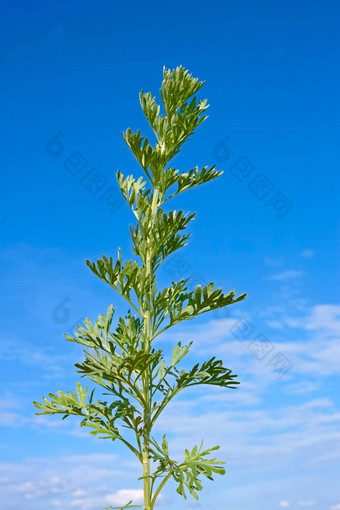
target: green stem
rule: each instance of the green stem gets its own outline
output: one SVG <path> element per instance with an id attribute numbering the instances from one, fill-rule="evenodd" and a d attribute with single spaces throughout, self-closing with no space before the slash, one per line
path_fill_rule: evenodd
<path id="1" fill-rule="evenodd" d="M 154 495 L 151 502 L 151 506 L 150 510 L 153 510 L 158 496 L 165 485 L 172 475 L 172 474 L 170 471 L 168 474 L 162 481 L 154 494 Z M 185 466 L 185 462 L 182 463 L 178 465 L 179 468 Z"/>
<path id="2" fill-rule="evenodd" d="M 144 480 L 143 478 L 144 494 L 144 510 L 151 510 L 151 500 L 150 475 L 149 443 L 150 439 L 150 410 L 149 387 L 149 370 L 147 369 L 144 373 L 143 379 L 144 393 L 144 399 L 145 403 L 143 417 L 143 465 L 143 472 Z M 145 341 L 144 348 L 147 353 L 150 349 L 150 310 L 147 310 L 145 314 L 144 324 L 145 334 Z M 147 262 L 147 275 L 150 269 L 150 260 L 148 257 Z"/>
<path id="3" fill-rule="evenodd" d="M 169 473 L 163 480 L 157 489 L 152 499 L 151 504 L 150 510 L 153 510 L 156 502 L 156 500 L 159 494 L 166 483 L 170 478 L 171 477 L 171 473 Z"/>
<path id="4" fill-rule="evenodd" d="M 151 510 L 151 500 L 152 496 L 151 491 L 149 446 L 150 442 L 151 426 L 151 414 L 152 398 L 150 386 L 150 373 L 149 369 L 146 369 L 143 376 L 143 381 L 144 397 L 145 403 L 143 417 L 143 455 L 142 459 L 143 467 L 144 507 L 144 510 Z M 145 303 L 146 303 L 144 318 L 144 333 L 145 337 L 144 344 L 144 349 L 148 354 L 150 351 L 151 335 L 150 325 L 151 327 L 151 313 L 152 305 L 151 292 L 152 266 L 151 262 L 152 258 L 152 253 L 151 248 L 148 248 L 146 256 L 146 281 L 150 288 L 149 293 L 146 297 Z M 149 226 L 151 230 L 157 212 L 158 196 L 158 191 L 155 187 L 153 196 L 150 224 Z"/>

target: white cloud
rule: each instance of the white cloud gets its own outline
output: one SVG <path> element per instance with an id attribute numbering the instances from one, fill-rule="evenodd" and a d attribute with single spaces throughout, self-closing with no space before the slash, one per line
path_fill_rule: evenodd
<path id="1" fill-rule="evenodd" d="M 313 382 L 311 382 L 304 380 L 300 380 L 299 382 L 290 384 L 285 386 L 284 390 L 286 393 L 297 394 L 295 395 L 300 395 L 316 391 L 318 389 L 319 385 Z"/>
<path id="2" fill-rule="evenodd" d="M 9 426 L 14 426 L 18 425 L 22 423 L 22 418 L 19 414 L 10 412 L 4 412 L 2 411 L 0 415 L 0 425 Z"/>
<path id="3" fill-rule="evenodd" d="M 132 500 L 134 504 L 143 503 L 144 499 L 144 493 L 142 489 L 120 489 L 114 493 L 108 494 L 104 497 L 105 504 L 116 505 L 125 505 Z M 70 501 L 69 505 L 73 508 L 78 508 L 81 510 L 97 510 L 99 502 L 99 498 L 91 498 L 87 497 L 81 497 Z M 160 501 L 163 499 L 162 495 L 160 494 L 157 499 Z"/>
<path id="4" fill-rule="evenodd" d="M 78 498 L 70 501 L 69 504 L 70 507 L 78 507 L 82 510 L 90 510 L 94 508 L 95 504 L 95 500 L 88 498 Z"/>
<path id="5" fill-rule="evenodd" d="M 114 488 L 119 492 L 119 486 L 123 483 L 132 484 L 140 475 L 140 469 L 137 462 L 127 464 L 125 457 L 111 454 L 90 454 L 86 455 L 71 455 L 60 457 L 26 459 L 19 463 L 0 463 L 0 481 L 6 474 L 6 481 L 1 484 L 2 499 L 7 502 L 9 508 L 19 508 L 23 499 L 25 500 L 25 510 L 44 510 L 47 501 L 57 507 L 62 505 L 66 509 L 68 505 L 83 510 L 95 510 L 105 505 L 105 494 L 110 494 Z M 116 483 L 116 487 L 111 485 Z"/>
<path id="6" fill-rule="evenodd" d="M 239 373 L 248 374 L 255 378 L 258 389 L 263 388 L 271 384 L 277 375 L 273 366 L 268 362 L 271 358 L 282 354 L 287 360 L 287 373 L 281 378 L 287 381 L 293 377 L 310 375 L 313 379 L 308 381 L 304 380 L 305 388 L 307 383 L 315 385 L 315 379 L 322 376 L 340 375 L 340 343 L 338 337 L 340 330 L 340 306 L 334 305 L 318 305 L 312 308 L 308 308 L 304 305 L 301 309 L 301 314 L 295 317 L 279 316 L 276 324 L 281 328 L 275 332 L 276 341 L 269 337 L 273 348 L 272 352 L 262 361 L 256 358 L 252 351 L 250 346 L 261 330 L 256 325 L 251 317 L 218 320 L 214 320 L 193 328 L 189 331 L 179 329 L 174 333 L 168 333 L 161 339 L 166 341 L 175 342 L 180 339 L 184 343 L 194 340 L 191 353 L 195 356 L 218 355 L 225 361 L 226 365 Z M 287 341 L 286 336 L 291 335 L 290 328 L 300 329 L 301 333 L 295 333 L 296 341 Z M 250 335 L 242 330 L 244 318 L 249 324 Z M 184 366 L 192 362 L 189 358 L 183 361 Z M 283 314 L 284 310 L 278 309 L 278 313 Z"/>
<path id="7" fill-rule="evenodd" d="M 240 342 L 231 335 L 235 319 L 215 320 L 192 328 L 194 323 L 190 322 L 187 330 L 169 335 L 171 342 L 194 340 L 193 357 L 209 351 L 222 353 L 225 364 L 240 374 L 241 385 L 238 391 L 223 391 L 219 388 L 213 388 L 203 394 L 196 388 L 188 390 L 188 400 L 180 400 L 176 397 L 169 407 L 169 412 L 161 417 L 157 429 L 160 435 L 164 432 L 169 433 L 170 452 L 182 459 L 185 448 L 198 444 L 203 436 L 206 447 L 221 443 L 222 449 L 215 456 L 227 461 L 230 471 L 220 486 L 227 487 L 230 473 L 241 472 L 240 485 L 247 486 L 243 479 L 249 475 L 249 479 L 263 481 L 262 495 L 272 492 L 260 510 L 269 510 L 278 506 L 278 495 L 296 503 L 302 496 L 307 499 L 295 506 L 304 507 L 313 506 L 311 498 L 319 498 L 323 509 L 337 500 L 331 470 L 340 458 L 340 415 L 330 398 L 320 398 L 308 401 L 308 393 L 322 388 L 325 375 L 340 374 L 340 359 L 339 342 L 336 336 L 340 330 L 340 305 L 319 305 L 310 310 L 295 301 L 277 308 L 271 319 L 282 328 L 275 332 L 274 348 L 285 354 L 294 364 L 291 375 L 277 386 L 266 367 L 266 360 L 261 362 L 250 353 L 247 347 L 249 339 Z M 0 464 L 0 484 L 7 476 L 3 497 L 9 508 L 18 508 L 25 500 L 25 510 L 41 510 L 49 506 L 68 508 L 69 502 L 76 510 L 96 510 L 109 502 L 119 505 L 140 496 L 141 489 L 124 489 L 120 487 L 134 487 L 140 472 L 140 465 L 122 455 L 75 455 L 61 458 L 22 460 L 22 462 Z M 24 356 L 34 353 L 29 364 L 53 366 L 48 351 L 34 351 L 28 346 Z M 254 504 L 244 506 L 239 502 L 240 494 L 239 488 L 230 507 L 254 508 Z M 43 426 L 53 442 L 56 427 L 54 422 L 49 431 L 39 418 L 39 427 Z M 249 497 L 262 506 L 263 499 L 253 497 L 260 484 L 256 483 Z M 294 341 L 286 341 L 289 328 L 302 329 L 294 332 Z M 83 444 L 79 438 L 71 438 L 78 452 Z M 305 472 L 305 489 L 294 479 L 299 477 Z M 324 487 L 324 500 L 312 491 Z M 169 508 L 183 509 L 175 500 Z M 216 498 L 214 488 L 207 489 L 207 493 Z M 74 445 L 66 438 L 64 449 Z M 235 318 L 239 310 L 235 307 L 230 314 Z M 274 494 L 273 484 L 283 485 Z M 270 471 L 271 482 L 262 474 Z M 65 432 L 65 422 L 57 421 Z M 16 410 L 8 404 L 9 414 Z M 340 504 L 334 506 L 332 510 L 340 510 Z M 256 329 L 261 327 L 256 317 Z M 46 424 L 54 421 L 47 417 Z M 222 504 L 212 508 L 225 508 Z M 315 483 L 310 482 L 315 473 Z M 290 281 L 287 285 L 287 297 L 290 285 Z M 292 317 L 287 316 L 292 308 Z M 284 301 L 281 295 L 279 305 Z M 275 479 L 275 469 L 279 474 Z"/>
<path id="8" fill-rule="evenodd" d="M 212 345 L 220 343 L 228 337 L 232 336 L 232 328 L 238 320 L 234 315 L 234 318 L 225 318 L 218 320 L 211 320 L 208 322 L 198 325 L 196 325 L 191 322 L 188 329 L 183 327 L 179 329 L 174 328 L 174 331 L 168 332 L 158 338 L 164 341 L 178 342 L 180 339 L 183 344 L 188 343 L 193 340 L 194 342 L 193 348 L 199 345 L 206 345 L 210 348 Z"/>
<path id="9" fill-rule="evenodd" d="M 289 508 L 291 506 L 289 502 L 287 501 L 282 501 L 279 503 L 279 507 L 284 508 Z"/>
<path id="10" fill-rule="evenodd" d="M 268 326 L 275 329 L 284 329 L 285 325 L 284 323 L 278 320 L 268 320 L 267 323 Z"/>
<path id="11" fill-rule="evenodd" d="M 38 369 L 42 372 L 41 378 L 48 379 L 64 376 L 67 374 L 67 367 L 66 363 L 69 363 L 70 359 L 67 355 L 56 352 L 50 347 L 42 346 L 38 350 L 36 345 L 33 344 L 26 341 L 22 341 L 12 337 L 2 337 L 0 340 L 0 360 L 2 359 L 9 363 L 22 364 L 22 365 Z"/>
<path id="12" fill-rule="evenodd" d="M 289 281 L 300 278 L 305 274 L 302 270 L 286 270 L 279 273 L 270 276 L 269 279 L 271 280 L 284 282 Z"/>
<path id="13" fill-rule="evenodd" d="M 314 258 L 315 252 L 314 250 L 306 249 L 307 250 L 303 250 L 300 254 L 301 257 L 306 259 L 310 259 Z"/>
<path id="14" fill-rule="evenodd" d="M 340 305 L 325 304 L 303 309 L 300 314 L 293 317 L 286 316 L 283 311 L 279 309 L 274 319 L 270 314 L 270 320 L 267 324 L 276 329 L 275 334 L 277 341 L 272 343 L 276 349 L 284 354 L 293 364 L 290 374 L 306 376 L 308 374 L 313 377 L 313 381 L 305 379 L 300 383 L 306 387 L 306 383 L 315 385 L 315 380 L 321 376 L 340 375 Z M 264 364 L 246 361 L 244 366 L 248 373 L 255 373 L 263 370 Z M 291 336 L 290 328 L 301 330 L 301 334 L 294 332 L 296 341 L 287 341 L 285 337 Z M 216 347 L 223 353 L 233 353 L 229 349 L 229 343 Z M 252 338 L 248 337 L 243 343 L 246 347 Z"/>
<path id="15" fill-rule="evenodd" d="M 24 498 L 30 500 L 42 498 L 50 494 L 57 495 L 65 492 L 66 486 L 64 480 L 63 480 L 57 476 L 50 477 L 45 477 L 39 480 L 33 481 L 28 481 L 20 483 L 16 486 L 16 492 L 23 494 Z"/>
<path id="16" fill-rule="evenodd" d="M 1 411 L 0 418 L 0 425 L 9 426 L 17 426 L 22 424 L 23 420 L 22 416 L 16 411 L 20 406 L 18 402 L 18 399 L 7 394 L 2 398 L 0 398 L 0 407 Z"/>
<path id="17" fill-rule="evenodd" d="M 77 490 L 71 495 L 74 497 L 82 497 L 86 495 L 86 492 L 83 490 Z"/>
<path id="18" fill-rule="evenodd" d="M 296 375 L 304 375 L 308 374 L 314 378 L 314 379 L 321 376 L 340 375 L 340 345 L 337 339 L 328 340 L 324 338 L 316 338 L 315 340 L 303 341 L 302 339 L 296 342 L 286 342 L 274 343 L 275 348 L 285 355 L 285 356 L 292 364 L 292 368 L 290 372 Z"/>
<path id="19" fill-rule="evenodd" d="M 258 473 L 278 469 L 283 469 L 298 462 L 301 469 L 324 466 L 323 470 L 340 459 L 340 414 L 329 399 L 316 399 L 301 405 L 291 406 L 281 406 L 277 411 L 266 409 L 236 409 L 229 401 L 228 392 L 225 392 L 225 402 L 220 401 L 218 407 L 212 406 L 203 410 L 201 405 L 195 406 L 194 392 L 188 399 L 172 403 L 159 419 L 155 431 L 161 436 L 163 430 L 172 438 L 170 442 L 170 453 L 181 461 L 184 449 L 199 443 L 204 437 L 206 447 L 219 444 L 223 447 L 218 457 L 228 461 L 229 465 L 240 468 L 243 472 Z"/>
<path id="20" fill-rule="evenodd" d="M 271 479 L 275 480 L 275 469 L 280 473 L 278 477 L 284 485 L 277 494 L 284 494 L 289 501 L 293 494 L 281 491 L 287 486 L 287 480 L 282 480 L 282 470 L 289 474 L 292 465 L 299 465 L 299 473 L 314 468 L 318 475 L 320 470 L 328 476 L 328 468 L 340 458 L 340 436 L 339 432 L 340 416 L 330 399 L 314 399 L 302 405 L 283 405 L 279 398 L 277 409 L 261 408 L 237 408 L 229 398 L 229 392 L 216 391 L 202 395 L 191 389 L 187 400 L 173 402 L 158 423 L 156 433 L 166 432 L 169 438 L 170 454 L 181 459 L 185 448 L 199 444 L 203 436 L 207 448 L 221 443 L 222 449 L 215 454 L 218 459 L 226 460 L 232 473 L 239 471 L 261 478 L 263 471 L 270 471 Z M 140 465 L 119 455 L 96 454 L 92 455 L 74 455 L 60 458 L 36 459 L 15 464 L 0 464 L 0 481 L 6 475 L 6 488 L 3 496 L 8 503 L 8 508 L 19 508 L 21 500 L 25 500 L 25 510 L 44 510 L 47 501 L 56 508 L 69 506 L 77 510 L 96 510 L 109 504 L 120 505 L 141 495 L 140 488 L 131 489 L 140 475 Z M 178 504 L 171 501 L 168 507 L 183 510 L 180 499 Z M 333 487 L 331 477 L 319 482 Z M 208 484 L 203 486 L 208 492 L 215 489 Z M 269 482 L 264 477 L 263 495 Z M 237 396 L 237 392 L 230 391 L 230 397 Z M 239 501 L 240 495 L 235 494 L 235 501 Z M 267 505 L 261 510 L 271 510 Z M 224 508 L 216 504 L 213 508 Z M 254 391 L 250 385 L 247 391 Z M 213 491 L 209 497 L 216 497 Z M 210 406 L 208 397 L 212 395 Z M 333 458 L 326 456 L 332 454 Z"/>
<path id="21" fill-rule="evenodd" d="M 329 335 L 340 335 L 340 305 L 330 305 L 319 305 L 314 307 L 310 315 L 307 319 L 306 326 L 305 326 L 307 330 L 321 330 Z"/>
<path id="22" fill-rule="evenodd" d="M 331 507 L 331 510 L 340 510 L 340 503 L 338 504 L 337 504 Z"/>
<path id="23" fill-rule="evenodd" d="M 277 267 L 281 266 L 285 263 L 285 259 L 282 257 L 266 257 L 264 260 L 265 264 L 269 267 Z"/>
<path id="24" fill-rule="evenodd" d="M 106 502 L 113 505 L 126 505 L 131 499 L 135 503 L 143 502 L 143 489 L 121 489 L 114 493 L 106 496 Z"/>
<path id="25" fill-rule="evenodd" d="M 300 310 L 300 314 L 293 317 L 288 315 L 287 310 L 280 310 L 280 308 L 274 316 L 269 308 L 269 320 L 273 320 L 272 326 L 282 329 L 286 327 L 299 328 L 308 331 L 313 331 L 322 333 L 326 337 L 330 337 L 340 335 L 340 305 L 334 304 L 323 304 L 321 305 L 316 305 L 311 308 L 303 308 Z"/>

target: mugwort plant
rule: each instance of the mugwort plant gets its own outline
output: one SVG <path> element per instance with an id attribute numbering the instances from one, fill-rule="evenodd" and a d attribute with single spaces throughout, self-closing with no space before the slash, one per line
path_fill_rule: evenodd
<path id="1" fill-rule="evenodd" d="M 141 166 L 147 179 L 117 172 L 118 185 L 137 222 L 130 228 L 134 258 L 125 262 L 119 248 L 117 260 L 104 256 L 99 260 L 86 262 L 91 271 L 115 290 L 127 303 L 129 308 L 125 317 L 120 317 L 113 328 L 114 309 L 112 305 L 93 324 L 87 317 L 72 336 L 66 335 L 66 340 L 84 345 L 84 361 L 75 364 L 78 372 L 96 385 L 109 398 L 95 397 L 95 389 L 84 388 L 78 381 L 75 391 L 52 393 L 40 403 L 34 402 L 41 414 L 62 414 L 64 419 L 71 415 L 81 416 L 81 426 L 90 428 L 90 434 L 124 443 L 140 461 L 143 471 L 144 505 L 135 505 L 131 500 L 119 510 L 139 507 L 145 510 L 154 510 L 159 494 L 169 479 L 173 479 L 177 485 L 177 492 L 185 498 L 188 492 L 198 500 L 197 492 L 202 490 L 201 476 L 211 479 L 213 474 L 224 474 L 223 462 L 210 456 L 220 446 L 204 449 L 202 444 L 186 450 L 182 461 L 171 458 L 166 434 L 160 443 L 152 436 L 152 430 L 158 417 L 175 396 L 184 389 L 199 385 L 214 385 L 226 388 L 237 388 L 236 374 L 213 357 L 204 363 L 198 363 L 189 371 L 179 368 L 179 364 L 189 351 L 191 345 L 174 345 L 171 359 L 167 360 L 162 351 L 153 346 L 156 338 L 173 326 L 206 313 L 243 300 L 246 294 L 235 297 L 235 290 L 225 294 L 211 283 L 188 290 L 188 278 L 172 282 L 168 288 L 158 289 L 156 278 L 157 270 L 168 257 L 187 244 L 190 234 L 183 232 L 195 215 L 177 211 L 166 211 L 165 206 L 172 198 L 188 190 L 217 178 L 223 172 L 207 166 L 182 172 L 169 165 L 189 137 L 206 118 L 207 100 L 197 100 L 195 95 L 204 84 L 181 66 L 173 70 L 164 69 L 160 94 L 163 110 L 151 93 L 140 92 L 140 104 L 157 140 L 154 146 L 138 131 L 134 132 L 129 128 L 122 136 Z M 126 439 L 123 426 L 132 432 L 133 441 Z"/>

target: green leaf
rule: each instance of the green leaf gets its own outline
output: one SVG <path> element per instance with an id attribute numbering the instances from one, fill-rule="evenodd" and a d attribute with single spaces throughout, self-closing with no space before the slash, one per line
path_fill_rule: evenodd
<path id="1" fill-rule="evenodd" d="M 33 402 L 34 406 L 41 410 L 43 412 L 36 413 L 37 415 L 52 414 L 63 414 L 64 418 L 72 414 L 75 415 L 84 415 L 84 411 L 86 410 L 86 406 L 85 401 L 88 390 L 88 388 L 83 389 L 80 383 L 77 381 L 77 395 L 70 391 L 67 393 L 58 390 L 57 395 L 49 393 L 50 401 L 46 397 L 42 397 L 44 404 Z"/>
<path id="2" fill-rule="evenodd" d="M 124 506 L 114 507 L 110 506 L 108 507 L 104 507 L 104 510 L 123 510 L 129 508 L 144 508 L 144 506 L 140 505 L 134 505 L 132 500 L 131 500 Z"/>
<path id="3" fill-rule="evenodd" d="M 151 454 L 153 460 L 159 464 L 153 475 L 157 477 L 166 474 L 170 474 L 174 481 L 178 483 L 176 491 L 186 499 L 187 499 L 186 489 L 196 499 L 198 499 L 197 491 L 201 491 L 203 487 L 199 476 L 204 476 L 213 481 L 213 474 L 225 475 L 225 469 L 221 467 L 225 462 L 216 460 L 215 458 L 207 458 L 212 453 L 221 447 L 217 446 L 203 451 L 203 439 L 200 446 L 195 445 L 191 451 L 185 448 L 185 456 L 184 461 L 180 463 L 170 458 L 169 453 L 168 443 L 164 434 L 161 445 L 158 444 L 154 438 L 150 441 L 153 447 Z"/>
<path id="4" fill-rule="evenodd" d="M 180 362 L 183 358 L 188 353 L 193 342 L 191 342 L 187 345 L 182 347 L 182 345 L 180 341 L 176 346 L 173 347 L 173 353 L 172 360 L 170 364 L 171 367 L 173 367 Z"/>
<path id="5" fill-rule="evenodd" d="M 178 390 L 187 387 L 202 384 L 217 385 L 215 386 L 226 387 L 234 389 L 240 383 L 234 379 L 238 376 L 234 374 L 233 375 L 230 369 L 224 367 L 222 360 L 216 360 L 213 356 L 211 359 L 201 364 L 196 364 L 190 372 L 183 370 L 179 373 L 175 375 L 175 383 L 174 390 Z"/>
<path id="6" fill-rule="evenodd" d="M 145 292 L 145 286 L 149 286 L 151 281 L 146 275 L 145 267 L 141 266 L 134 260 L 130 260 L 123 264 L 121 255 L 119 250 L 118 259 L 114 265 L 112 257 L 108 259 L 105 255 L 100 259 L 95 262 L 86 261 L 86 263 L 93 273 L 101 279 L 110 285 L 113 289 L 117 291 L 140 313 L 142 312 L 133 303 L 131 293 L 133 290 L 139 302 L 143 301 L 143 299 Z"/>
<path id="7" fill-rule="evenodd" d="M 101 314 L 93 325 L 88 317 L 83 321 L 85 327 L 78 326 L 74 336 L 64 335 L 67 341 L 75 342 L 92 348 L 100 348 L 106 350 L 112 347 L 109 341 L 109 334 L 115 310 L 111 304 L 108 308 L 106 316 Z"/>
<path id="8" fill-rule="evenodd" d="M 185 279 L 178 282 L 172 282 L 171 287 L 165 289 L 157 295 L 155 302 L 155 323 L 157 328 L 163 323 L 166 318 L 169 318 L 169 324 L 163 329 L 166 329 L 185 320 L 194 318 L 201 314 L 236 303 L 245 299 L 246 294 L 243 294 L 236 298 L 234 289 L 227 294 L 223 294 L 222 289 L 214 290 L 214 283 L 210 283 L 202 289 L 201 285 L 197 285 L 194 291 L 188 292 L 186 285 L 189 279 Z"/>
<path id="9" fill-rule="evenodd" d="M 203 81 L 199 82 L 197 78 L 193 78 L 191 74 L 181 66 L 171 71 L 163 67 L 163 81 L 160 93 L 167 115 L 171 117 L 177 110 L 183 106 L 190 97 L 197 93 L 204 83 Z"/>

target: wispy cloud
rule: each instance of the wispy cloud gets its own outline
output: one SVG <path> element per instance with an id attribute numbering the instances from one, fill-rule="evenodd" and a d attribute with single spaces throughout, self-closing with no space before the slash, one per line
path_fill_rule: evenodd
<path id="1" fill-rule="evenodd" d="M 271 411 L 261 408 L 236 410 L 228 401 L 228 395 L 225 391 L 225 401 L 219 403 L 219 407 L 204 411 L 201 406 L 196 407 L 193 395 L 187 400 L 173 403 L 160 418 L 156 428 L 158 433 L 166 429 L 173 437 L 170 447 L 174 455 L 181 456 L 188 445 L 188 441 L 194 445 L 204 437 L 208 445 L 222 444 L 221 456 L 234 465 L 242 466 L 243 470 L 267 472 L 269 470 L 282 469 L 299 460 L 300 467 L 319 467 L 334 462 L 334 458 L 340 459 L 340 413 L 336 411 L 332 401 L 325 399 L 312 400 L 301 405 L 282 407 L 276 411 Z M 259 459 L 267 459 L 260 463 Z M 181 415 L 181 420 L 176 419 Z"/>
<path id="2" fill-rule="evenodd" d="M 273 267 L 273 268 L 282 266 L 285 262 L 285 259 L 282 257 L 266 257 L 264 260 L 265 264 L 269 267 Z"/>
<path id="3" fill-rule="evenodd" d="M 0 474 L 2 498 L 9 504 L 8 508 L 19 508 L 24 499 L 26 510 L 38 510 L 46 508 L 47 502 L 51 502 L 52 506 L 67 508 L 72 507 L 89 510 L 94 510 L 108 502 L 108 498 L 115 496 L 120 497 L 122 502 L 124 495 L 132 494 L 129 488 L 126 494 L 121 487 L 121 483 L 131 487 L 133 478 L 137 478 L 137 464 L 133 466 L 127 464 L 124 458 L 117 455 L 103 454 L 90 454 L 59 457 L 27 459 L 19 463 L 0 463 Z"/>
<path id="4" fill-rule="evenodd" d="M 135 503 L 139 503 L 143 502 L 144 493 L 142 489 L 121 489 L 114 493 L 106 496 L 106 502 L 113 505 L 123 505 L 131 500 Z"/>
<path id="5" fill-rule="evenodd" d="M 321 330 L 329 336 L 332 335 L 340 335 L 340 305 L 331 305 L 326 304 L 320 305 L 314 307 L 309 317 L 308 317 L 305 325 L 306 329 L 313 330 Z"/>
<path id="6" fill-rule="evenodd" d="M 182 363 L 188 369 L 201 358 L 216 355 L 240 377 L 241 385 L 234 391 L 217 388 L 193 389 L 175 399 L 160 418 L 155 431 L 157 438 L 167 431 L 171 454 L 180 460 L 186 448 L 198 443 L 204 438 L 207 447 L 219 444 L 223 447 L 216 456 L 227 461 L 231 468 L 226 479 L 230 480 L 234 472 L 240 475 L 239 485 L 226 485 L 226 481 L 215 481 L 217 489 L 203 494 L 201 508 L 209 507 L 210 499 L 224 497 L 214 508 L 223 510 L 227 497 L 231 508 L 248 509 L 252 506 L 242 499 L 247 490 L 250 498 L 271 493 L 265 510 L 278 506 L 279 502 L 289 502 L 292 508 L 314 507 L 318 510 L 324 510 L 325 502 L 313 488 L 323 484 L 329 492 L 326 507 L 340 510 L 335 492 L 336 476 L 332 474 L 333 466 L 340 460 L 340 412 L 331 396 L 320 390 L 340 374 L 340 306 L 328 303 L 312 306 L 298 294 L 291 294 L 291 284 L 303 277 L 303 271 L 290 270 L 272 275 L 271 279 L 282 283 L 279 299 L 247 311 L 247 319 L 254 328 L 244 340 L 234 337 L 235 325 L 243 316 L 244 310 L 235 305 L 229 317 L 188 324 L 187 328 L 179 326 L 159 339 L 168 355 L 174 343 L 194 341 L 191 353 Z M 8 508 L 19 508 L 23 500 L 26 510 L 42 510 L 47 507 L 81 510 L 95 510 L 108 504 L 121 505 L 132 499 L 140 502 L 141 484 L 136 484 L 136 479 L 141 475 L 140 466 L 118 450 L 118 455 L 83 455 L 23 460 L 17 463 L 0 463 L 0 481 L 4 500 L 8 501 Z M 0 347 L 0 357 L 8 363 L 15 363 L 27 373 L 31 369 L 43 377 L 63 378 L 63 387 L 54 387 L 50 391 L 74 389 L 65 382 L 65 368 L 73 365 L 74 359 L 44 343 L 36 344 L 6 335 Z M 69 451 L 88 434 L 86 429 L 79 428 L 77 420 L 63 421 L 49 417 L 33 417 L 34 407 L 28 412 L 20 403 L 15 405 L 11 394 L 7 394 L 0 400 L 2 425 L 10 430 L 14 425 L 31 432 L 44 432 L 58 441 L 63 434 L 65 441 L 65 451 Z M 265 358 L 261 362 L 248 348 L 260 333 L 268 337 L 274 350 L 283 354 L 292 362 L 293 368 L 282 382 L 276 381 Z M 177 499 L 169 503 L 164 492 L 163 506 L 180 510 L 188 507 L 191 501 L 181 504 Z M 280 264 L 271 262 L 272 271 L 278 271 Z M 299 492 L 295 488 L 297 475 L 299 479 Z M 25 386 L 31 381 L 25 375 Z M 253 485 L 244 481 L 248 476 Z M 313 476 L 319 483 L 312 484 Z M 46 257 L 55 256 L 46 252 Z"/>
<path id="7" fill-rule="evenodd" d="M 315 254 L 314 250 L 308 249 L 304 250 L 300 253 L 301 258 L 310 259 L 314 258 Z"/>
<path id="8" fill-rule="evenodd" d="M 269 279 L 275 281 L 285 282 L 294 280 L 299 279 L 304 275 L 304 271 L 302 270 L 286 270 L 269 276 Z"/>

